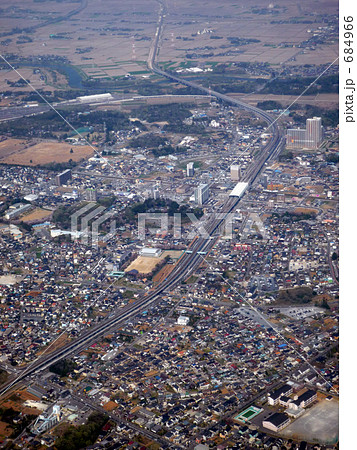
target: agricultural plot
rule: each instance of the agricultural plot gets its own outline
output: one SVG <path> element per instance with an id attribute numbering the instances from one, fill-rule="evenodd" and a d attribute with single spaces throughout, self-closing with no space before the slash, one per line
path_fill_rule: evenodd
<path id="1" fill-rule="evenodd" d="M 293 0 L 289 0 L 282 5 L 268 5 L 262 0 L 258 0 L 252 4 L 239 0 L 233 4 L 227 0 L 219 2 L 208 0 L 203 11 L 200 3 L 187 0 L 168 2 L 164 31 L 159 48 L 159 61 L 163 66 L 172 70 L 185 66 L 213 68 L 220 63 L 268 63 L 279 71 L 284 65 L 288 66 L 310 64 L 314 65 L 331 63 L 338 55 L 338 44 L 333 28 L 326 19 L 337 17 L 339 3 L 329 0 L 305 1 L 297 5 Z M 0 46 L 1 53 L 23 56 L 33 55 L 42 58 L 49 54 L 64 58 L 86 79 L 121 78 L 129 74 L 139 77 L 150 76 L 146 64 L 158 17 L 159 3 L 155 0 L 136 0 L 130 4 L 115 1 L 78 3 L 44 1 L 46 2 L 27 1 L 25 11 L 21 0 L 5 0 L 3 6 L 3 36 Z M 50 73 L 33 74 L 30 68 L 22 68 L 35 87 L 58 88 L 63 85 L 64 76 L 54 69 L 55 75 Z M 0 71 L 0 86 L 6 88 L 6 80 L 17 76 Z M 31 33 L 26 32 L 26 27 L 32 27 Z M 310 43 L 311 36 L 315 40 Z"/>
<path id="2" fill-rule="evenodd" d="M 338 55 L 338 42 L 321 28 L 326 27 L 323 16 L 318 14 L 322 9 L 325 14 L 337 14 L 337 3 L 321 0 L 313 4 L 306 2 L 298 5 L 291 0 L 286 2 L 282 5 L 268 5 L 261 0 L 253 4 L 241 1 L 233 3 L 227 1 L 217 2 L 210 0 L 206 2 L 204 12 L 198 3 L 184 0 L 180 2 L 170 3 L 164 37 L 160 53 L 160 61 L 167 64 L 177 61 L 181 61 L 188 56 L 189 60 L 201 64 L 206 64 L 214 62 L 266 62 L 273 65 L 290 64 L 324 64 L 332 61 Z M 317 46 L 303 44 L 315 34 L 322 35 Z M 189 20 L 189 18 L 195 18 L 201 20 Z"/>
<path id="3" fill-rule="evenodd" d="M 31 0 L 26 3 L 26 10 L 21 0 L 5 1 L 2 5 L 3 10 L 2 33 L 0 48 L 2 54 L 14 54 L 21 58 L 30 55 L 41 58 L 51 55 L 64 58 L 74 67 L 80 71 L 83 77 L 122 77 L 134 71 L 138 76 L 145 75 L 147 57 L 155 29 L 159 4 L 154 0 L 137 0 L 131 5 L 113 0 L 102 2 L 54 2 L 50 1 L 38 2 Z M 55 79 L 48 74 L 32 74 L 33 68 L 21 67 L 21 72 L 37 88 L 60 87 L 63 75 L 54 67 Z M 16 81 L 20 77 L 14 72 L 0 71 L 0 87 L 7 88 L 6 80 Z M 71 15 L 71 11 L 79 9 L 78 13 Z M 25 30 L 32 26 L 31 34 Z M 34 58 L 34 68 L 36 63 Z"/>

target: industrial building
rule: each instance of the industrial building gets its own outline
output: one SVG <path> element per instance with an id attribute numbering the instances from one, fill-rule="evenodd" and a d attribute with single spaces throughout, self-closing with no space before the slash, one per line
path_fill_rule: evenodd
<path id="1" fill-rule="evenodd" d="M 177 320 L 177 324 L 180 325 L 187 326 L 190 320 L 189 317 L 181 315 L 180 315 Z"/>
<path id="2" fill-rule="evenodd" d="M 60 406 L 55 404 L 42 414 L 38 416 L 32 430 L 35 434 L 39 434 L 44 432 L 48 430 L 54 426 L 60 421 L 61 417 L 61 411 Z"/>
<path id="3" fill-rule="evenodd" d="M 106 93 L 102 94 L 97 94 L 85 96 L 80 96 L 75 99 L 81 103 L 104 102 L 108 101 L 113 100 L 113 96 L 109 93 Z"/>
<path id="4" fill-rule="evenodd" d="M 248 183 L 244 182 L 238 182 L 237 184 L 231 192 L 230 195 L 230 197 L 242 197 L 248 187 Z"/>

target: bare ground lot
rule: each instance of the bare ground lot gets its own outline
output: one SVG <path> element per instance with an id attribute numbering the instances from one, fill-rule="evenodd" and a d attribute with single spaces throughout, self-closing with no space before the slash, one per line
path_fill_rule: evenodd
<path id="1" fill-rule="evenodd" d="M 17 411 L 21 411 L 25 414 L 30 414 L 39 415 L 42 411 L 38 410 L 38 409 L 25 406 L 24 404 L 26 400 L 39 400 L 36 396 L 28 392 L 27 392 L 25 388 L 21 388 L 14 391 L 10 391 L 2 400 L 0 404 L 1 408 L 12 408 Z"/>
<path id="2" fill-rule="evenodd" d="M 10 425 L 4 422 L 0 421 L 0 439 L 3 439 L 10 436 L 13 430 L 10 426 Z"/>
<path id="3" fill-rule="evenodd" d="M 0 142 L 0 163 L 5 164 L 13 164 L 34 166 L 40 164 L 44 164 L 54 162 L 67 162 L 71 159 L 74 161 L 79 161 L 93 155 L 94 151 L 90 146 L 73 145 L 65 143 L 51 142 L 42 141 L 42 142 L 32 144 L 23 140 L 17 139 L 7 139 L 7 140 Z M 73 149 L 73 153 L 71 153 L 71 149 Z"/>
<path id="4" fill-rule="evenodd" d="M 338 438 L 338 432 L 339 428 L 338 421 L 338 415 L 339 405 L 338 400 L 334 399 L 330 401 L 324 400 L 320 401 L 309 409 L 300 417 L 286 427 L 280 434 L 287 438 L 295 438 L 308 441 L 309 442 L 316 442 L 328 444 L 333 444 L 337 442 Z"/>
<path id="5" fill-rule="evenodd" d="M 0 89 L 3 91 L 11 90 L 12 91 L 24 91 L 33 92 L 32 88 L 26 84 L 22 86 L 16 87 L 11 87 L 9 83 L 14 83 L 20 80 L 21 78 L 18 73 L 17 73 L 11 69 L 5 70 L 0 70 Z M 41 73 L 33 73 L 33 68 L 21 68 L 19 72 L 21 76 L 30 82 L 34 89 L 41 89 L 52 90 L 50 86 L 46 81 L 41 79 Z"/>
<path id="6" fill-rule="evenodd" d="M 45 219 L 51 216 L 52 212 L 44 209 L 38 208 L 35 209 L 28 214 L 24 215 L 21 220 L 27 223 L 33 223 L 44 220 Z"/>
<path id="7" fill-rule="evenodd" d="M 139 273 L 146 274 L 152 272 L 155 268 L 166 256 L 170 256 L 173 258 L 177 258 L 181 255 L 182 251 L 176 251 L 163 251 L 159 257 L 154 257 L 140 256 L 131 263 L 125 271 L 126 272 L 133 270 L 138 270 Z"/>

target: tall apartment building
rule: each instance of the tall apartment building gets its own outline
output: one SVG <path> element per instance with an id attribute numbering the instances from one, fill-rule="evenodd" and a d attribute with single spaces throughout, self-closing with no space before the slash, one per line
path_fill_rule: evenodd
<path id="1" fill-rule="evenodd" d="M 192 177 L 194 174 L 194 164 L 193 162 L 189 162 L 187 165 L 186 169 L 186 173 L 188 177 Z"/>
<path id="2" fill-rule="evenodd" d="M 61 186 L 65 184 L 68 180 L 72 179 L 72 173 L 70 169 L 68 169 L 66 170 L 55 177 L 55 183 L 57 186 Z"/>
<path id="3" fill-rule="evenodd" d="M 235 165 L 231 165 L 230 170 L 230 174 L 232 182 L 233 181 L 240 181 L 241 177 L 241 169 L 240 165 L 234 164 Z"/>
<path id="4" fill-rule="evenodd" d="M 264 188 L 266 189 L 268 185 L 269 177 L 267 174 L 263 174 L 261 178 L 261 182 Z"/>
<path id="5" fill-rule="evenodd" d="M 313 149 L 317 149 L 321 143 L 323 136 L 322 127 L 322 123 L 321 118 L 317 117 L 306 120 L 306 129 L 288 129 L 286 135 L 286 142 L 287 148 L 294 149 L 302 148 Z"/>
<path id="6" fill-rule="evenodd" d="M 153 196 L 154 200 L 156 200 L 160 198 L 160 193 L 159 189 L 155 188 L 157 189 L 153 189 Z"/>
<path id="7" fill-rule="evenodd" d="M 287 148 L 292 149 L 297 149 L 305 147 L 305 142 L 306 130 L 304 129 L 288 129 L 287 131 L 286 138 L 286 142 Z"/>
<path id="8" fill-rule="evenodd" d="M 209 188 L 208 184 L 200 184 L 194 191 L 195 202 L 200 206 L 201 206 L 208 200 L 209 196 Z"/>
<path id="9" fill-rule="evenodd" d="M 321 118 L 317 117 L 315 117 L 311 119 L 307 119 L 306 124 L 306 139 L 308 147 L 309 148 L 318 148 L 318 147 L 322 140 L 322 125 Z"/>
<path id="10" fill-rule="evenodd" d="M 95 189 L 89 188 L 85 190 L 85 199 L 90 202 L 96 202 L 97 200 L 97 191 Z"/>

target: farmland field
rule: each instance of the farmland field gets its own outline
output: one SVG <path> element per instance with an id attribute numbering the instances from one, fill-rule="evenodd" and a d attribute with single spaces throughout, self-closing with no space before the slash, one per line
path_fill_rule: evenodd
<path id="1" fill-rule="evenodd" d="M 338 12 L 337 2 L 332 0 L 318 0 L 312 3 L 306 1 L 298 3 L 288 0 L 283 4 L 268 4 L 262 0 L 258 0 L 252 4 L 239 0 L 235 2 L 224 0 L 218 3 L 212 0 L 206 1 L 204 11 L 200 2 L 182 0 L 168 2 L 164 28 L 157 61 L 164 67 L 173 71 L 195 67 L 212 70 L 223 63 L 234 68 L 236 64 L 267 64 L 278 71 L 278 75 L 283 74 L 283 67 L 329 64 L 338 56 L 338 40 L 333 25 Z M 146 64 L 158 17 L 159 3 L 155 0 L 135 0 L 129 4 L 112 0 L 101 2 L 90 0 L 78 2 L 62 2 L 26 0 L 26 10 L 22 0 L 6 0 L 2 3 L 3 13 L 3 25 L 0 52 L 16 55 L 16 62 L 21 62 L 21 58 L 32 54 L 30 63 L 27 59 L 26 67 L 21 67 L 21 74 L 32 83 L 35 88 L 64 89 L 71 80 L 71 74 L 66 78 L 61 70 L 41 63 L 40 72 L 32 71 L 39 65 L 39 60 L 51 55 L 51 61 L 64 61 L 86 81 L 114 80 L 132 75 L 140 79 L 149 78 L 157 82 L 157 78 L 149 72 Z M 5 90 L 20 77 L 8 67 L 0 72 L 0 87 Z M 266 73 L 250 70 L 241 72 L 244 77 L 267 77 Z M 11 90 L 31 90 L 28 86 L 11 86 Z M 74 85 L 81 88 L 81 83 L 77 80 Z"/>

